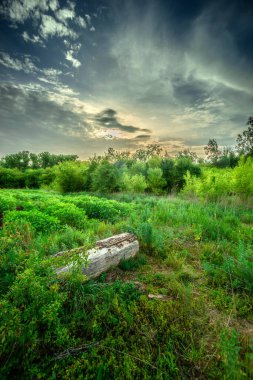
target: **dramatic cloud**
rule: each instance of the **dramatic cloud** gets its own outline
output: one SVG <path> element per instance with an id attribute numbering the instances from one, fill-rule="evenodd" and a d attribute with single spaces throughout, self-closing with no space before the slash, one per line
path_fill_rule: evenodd
<path id="1" fill-rule="evenodd" d="M 71 62 L 73 66 L 73 67 L 77 68 L 81 66 L 81 62 L 77 59 L 73 57 L 74 51 L 75 50 L 70 50 L 68 51 L 67 51 L 65 55 L 66 59 L 67 60 Z"/>
<path id="2" fill-rule="evenodd" d="M 50 36 L 56 36 L 63 37 L 67 36 L 71 38 L 77 38 L 77 34 L 74 31 L 64 24 L 60 22 L 58 22 L 51 16 L 47 15 L 43 15 L 42 18 L 42 22 L 40 28 L 40 33 L 42 37 L 46 39 Z"/>
<path id="3" fill-rule="evenodd" d="M 59 151 L 63 147 L 69 151 L 68 146 L 68 141 L 71 141 L 71 146 L 75 146 L 77 153 L 84 157 L 83 144 L 91 155 L 93 150 L 88 148 L 94 146 L 94 140 L 100 139 L 99 150 L 102 153 L 104 145 L 103 141 L 117 138 L 116 146 L 121 147 L 124 140 L 121 135 L 111 134 L 107 131 L 106 135 L 103 131 L 106 115 L 110 120 L 115 119 L 116 111 L 112 110 L 105 110 L 96 114 L 86 111 L 86 107 L 85 103 L 77 104 L 71 96 L 53 94 L 40 85 L 16 85 L 4 84 L 0 86 L 0 97 L 1 101 L 0 105 L 1 121 L 1 140 L 3 143 L 0 153 L 3 154 L 9 150 L 8 146 L 14 147 L 16 139 L 20 139 L 20 149 L 31 149 L 35 151 L 44 150 L 51 147 Z M 114 125 L 118 129 L 132 134 L 141 129 L 133 127 L 121 125 L 118 121 L 114 121 Z M 134 142 L 134 138 L 128 138 L 131 146 L 139 147 L 139 141 L 144 141 L 148 139 L 148 135 L 137 136 L 138 141 Z M 93 123 L 94 120 L 98 121 L 99 126 Z M 16 124 L 18 118 L 18 129 Z"/>
<path id="4" fill-rule="evenodd" d="M 56 16 L 62 23 L 67 24 L 67 23 L 69 19 L 72 20 L 75 16 L 75 11 L 73 9 L 63 8 L 61 9 L 60 9 L 56 12 Z"/>
<path id="5" fill-rule="evenodd" d="M 78 25 L 82 28 L 86 28 L 87 26 L 87 24 L 84 18 L 80 16 L 77 16 L 75 19 L 75 21 L 77 24 Z"/>
<path id="6" fill-rule="evenodd" d="M 117 113 L 115 110 L 111 109 L 105 109 L 94 117 L 94 122 L 95 120 L 96 124 L 102 127 L 113 130 L 116 129 L 125 132 L 130 133 L 134 133 L 142 131 L 143 132 L 150 132 L 150 130 L 136 127 L 129 125 L 122 124 L 118 119 L 117 117 Z"/>
<path id="7" fill-rule="evenodd" d="M 166 0 L 139 2 L 132 0 L 113 1 L 99 0 L 95 2 L 48 0 L 5 0 L 0 7 L 0 15 L 3 29 L 0 33 L 0 79 L 3 85 L 0 99 L 1 111 L 4 115 L 4 124 L 0 125 L 1 139 L 0 149 L 8 149 L 11 135 L 15 141 L 23 140 L 23 147 L 33 140 L 36 146 L 47 138 L 36 140 L 37 133 L 47 133 L 56 144 L 61 144 L 63 150 L 68 149 L 68 144 L 76 144 L 76 148 L 83 157 L 93 152 L 106 150 L 109 145 L 121 149 L 134 149 L 152 142 L 158 142 L 172 152 L 189 147 L 199 153 L 209 138 L 216 138 L 221 145 L 233 145 L 238 133 L 245 129 L 248 116 L 252 114 L 253 94 L 252 3 L 246 0 L 242 8 L 240 0 L 225 1 L 181 2 Z M 16 112 L 23 107 L 25 114 Z M 8 137 L 7 128 L 12 131 Z M 10 104 L 8 109 L 7 98 Z"/>
<path id="8" fill-rule="evenodd" d="M 29 36 L 29 35 L 25 30 L 22 34 L 22 36 L 24 40 L 24 41 L 29 42 L 40 45 L 40 46 L 45 47 L 46 47 L 44 43 L 40 37 L 36 35 Z"/>
<path id="9" fill-rule="evenodd" d="M 0 64 L 10 69 L 18 71 L 23 71 L 26 73 L 32 73 L 38 71 L 37 67 L 35 65 L 29 56 L 22 57 L 22 60 L 15 58 L 11 57 L 8 53 L 2 52 L 0 52 Z"/>
<path id="10" fill-rule="evenodd" d="M 0 8 L 0 12 L 7 18 L 9 18 L 12 22 L 16 23 L 24 23 L 28 18 L 32 17 L 35 19 L 39 19 L 41 12 L 46 12 L 49 8 L 48 1 L 46 0 L 5 0 Z M 55 3 L 55 1 L 52 2 Z"/>

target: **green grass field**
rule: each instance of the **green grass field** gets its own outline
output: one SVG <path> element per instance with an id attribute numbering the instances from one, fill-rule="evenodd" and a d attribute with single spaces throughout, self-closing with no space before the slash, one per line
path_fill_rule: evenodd
<path id="1" fill-rule="evenodd" d="M 112 199 L 100 198 L 83 193 L 62 195 L 58 193 L 39 190 L 0 190 L 0 213 L 3 217 L 3 227 L 0 231 L 0 319 L 0 343 L 1 379 L 205 379 L 253 379 L 253 209 L 239 205 L 194 202 L 172 197 L 137 196 L 126 194 L 119 194 Z M 121 262 L 119 268 L 113 268 L 96 280 L 87 281 L 82 274 L 77 260 L 72 273 L 60 278 L 55 275 L 53 254 L 63 250 L 81 246 L 92 247 L 95 241 L 122 232 L 132 232 L 138 237 L 141 249 L 136 258 Z"/>

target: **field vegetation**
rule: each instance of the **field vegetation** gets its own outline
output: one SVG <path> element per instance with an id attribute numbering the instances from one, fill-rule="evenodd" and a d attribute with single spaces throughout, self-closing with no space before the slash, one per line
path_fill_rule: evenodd
<path id="1" fill-rule="evenodd" d="M 3 157 L 0 169 L 0 340 L 1 379 L 201 379 L 253 379 L 253 161 L 249 143 L 245 146 L 246 133 L 238 138 L 238 153 L 220 149 L 214 140 L 210 140 L 206 148 L 208 159 L 204 162 L 188 151 L 182 152 L 175 158 L 166 157 L 158 145 L 151 145 L 131 155 L 127 152 L 119 153 L 111 149 L 102 157 L 94 157 L 86 162 L 79 162 L 76 156 L 33 155 L 24 151 L 13 157 Z M 135 259 L 121 261 L 119 266 L 90 281 L 82 274 L 79 256 L 74 252 L 65 258 L 52 256 L 57 252 L 83 246 L 87 250 L 98 240 L 122 232 L 130 232 L 136 235 L 140 243 L 140 251 Z M 74 263 L 71 272 L 58 277 L 53 269 L 70 261 Z"/>

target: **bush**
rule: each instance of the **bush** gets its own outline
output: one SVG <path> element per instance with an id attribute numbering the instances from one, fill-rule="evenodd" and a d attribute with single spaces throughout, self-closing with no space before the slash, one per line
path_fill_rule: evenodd
<path id="1" fill-rule="evenodd" d="M 123 175 L 122 182 L 122 186 L 124 190 L 126 190 L 131 193 L 143 193 L 147 187 L 147 184 L 145 178 L 142 174 L 136 174 L 131 177 L 126 173 Z"/>
<path id="2" fill-rule="evenodd" d="M 55 170 L 55 174 L 56 176 L 54 181 L 53 186 L 62 193 L 82 191 L 84 190 L 87 177 L 86 178 L 86 173 L 87 167 L 84 165 L 79 163 L 65 162 L 58 165 Z"/>
<path id="3" fill-rule="evenodd" d="M 168 158 L 164 158 L 161 163 L 161 168 L 163 172 L 163 177 L 165 178 L 166 182 L 165 190 L 166 189 L 169 193 L 173 188 L 175 180 L 175 161 L 172 159 Z"/>
<path id="4" fill-rule="evenodd" d="M 35 170 L 33 169 L 29 169 L 24 172 L 25 184 L 25 186 L 29 188 L 39 188 L 41 184 L 41 177 L 44 172 L 44 170 L 42 169 Z"/>
<path id="5" fill-rule="evenodd" d="M 73 204 L 69 203 L 57 202 L 55 204 L 51 204 L 51 205 L 46 204 L 46 207 L 43 208 L 43 212 L 58 219 L 62 225 L 67 225 L 79 228 L 83 228 L 86 220 L 85 212 L 77 207 Z"/>
<path id="6" fill-rule="evenodd" d="M 190 172 L 187 172 L 185 179 L 186 184 L 180 194 L 189 195 L 193 195 L 198 197 L 201 199 L 205 199 L 214 201 L 223 196 L 227 196 L 233 193 L 233 171 L 234 170 L 230 169 L 204 168 L 201 178 L 196 177 L 191 175 Z"/>
<path id="7" fill-rule="evenodd" d="M 16 201 L 14 197 L 10 195 L 6 194 L 8 193 L 2 193 L 4 194 L 0 194 L 0 214 L 4 212 L 5 211 L 10 210 L 14 210 L 16 207 Z"/>
<path id="8" fill-rule="evenodd" d="M 39 211 L 35 210 L 30 210 L 32 211 L 9 211 L 4 214 L 4 225 L 8 225 L 14 222 L 23 221 L 30 223 L 33 228 L 38 232 L 42 232 L 47 233 L 56 230 L 60 228 L 60 223 L 58 219 L 52 216 L 47 215 Z"/>
<path id="9" fill-rule="evenodd" d="M 25 180 L 24 173 L 23 173 L 17 169 L 9 169 L 1 167 L 0 168 L 0 188 L 24 188 L 25 186 Z"/>
<path id="10" fill-rule="evenodd" d="M 238 194 L 247 195 L 245 196 L 253 195 L 253 158 L 249 157 L 247 159 L 243 157 L 239 160 L 239 165 L 233 170 L 234 186 L 234 191 Z"/>
<path id="11" fill-rule="evenodd" d="M 175 185 L 174 183 L 175 188 L 179 191 L 184 187 L 185 183 L 185 176 L 188 171 L 192 176 L 194 176 L 199 177 L 201 174 L 201 170 L 199 166 L 193 163 L 191 159 L 187 158 L 181 158 L 176 161 L 175 172 Z"/>
<path id="12" fill-rule="evenodd" d="M 104 193 L 108 193 L 116 191 L 119 189 L 119 173 L 116 167 L 112 164 L 107 161 L 104 161 L 96 167 L 95 171 L 92 174 L 92 190 L 98 192 Z"/>
<path id="13" fill-rule="evenodd" d="M 131 205 L 126 204 L 111 200 L 103 199 L 96 197 L 90 196 L 84 195 L 86 196 L 71 197 L 65 198 L 69 201 L 75 204 L 79 208 L 85 211 L 86 215 L 90 218 L 96 218 L 102 220 L 116 221 L 122 217 L 127 215 L 132 209 Z"/>
<path id="14" fill-rule="evenodd" d="M 153 193 L 158 195 L 162 193 L 163 189 L 163 188 L 166 184 L 166 180 L 163 178 L 163 174 L 162 169 L 158 168 L 151 168 L 149 169 L 148 170 L 148 185 L 150 189 Z"/>

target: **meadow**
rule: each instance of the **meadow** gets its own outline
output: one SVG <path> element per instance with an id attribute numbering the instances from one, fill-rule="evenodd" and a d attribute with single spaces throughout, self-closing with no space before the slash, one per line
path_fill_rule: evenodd
<path id="1" fill-rule="evenodd" d="M 2 228 L 0 232 L 0 303 L 1 379 L 205 379 L 253 379 L 253 210 L 244 199 L 239 202 L 236 194 L 216 194 L 209 185 L 210 195 L 208 202 L 198 180 L 187 174 L 186 186 L 179 196 L 169 195 L 137 194 L 130 192 L 107 193 L 103 196 L 83 192 L 73 193 L 49 190 L 11 189 L 0 189 L 0 212 L 2 216 Z M 140 243 L 140 252 L 135 259 L 121 261 L 120 265 L 101 275 L 98 279 L 88 281 L 82 274 L 78 260 L 69 274 L 58 278 L 54 272 L 55 262 L 51 255 L 60 251 L 81 246 L 92 247 L 95 241 L 122 232 L 130 232 L 136 235 Z"/>

